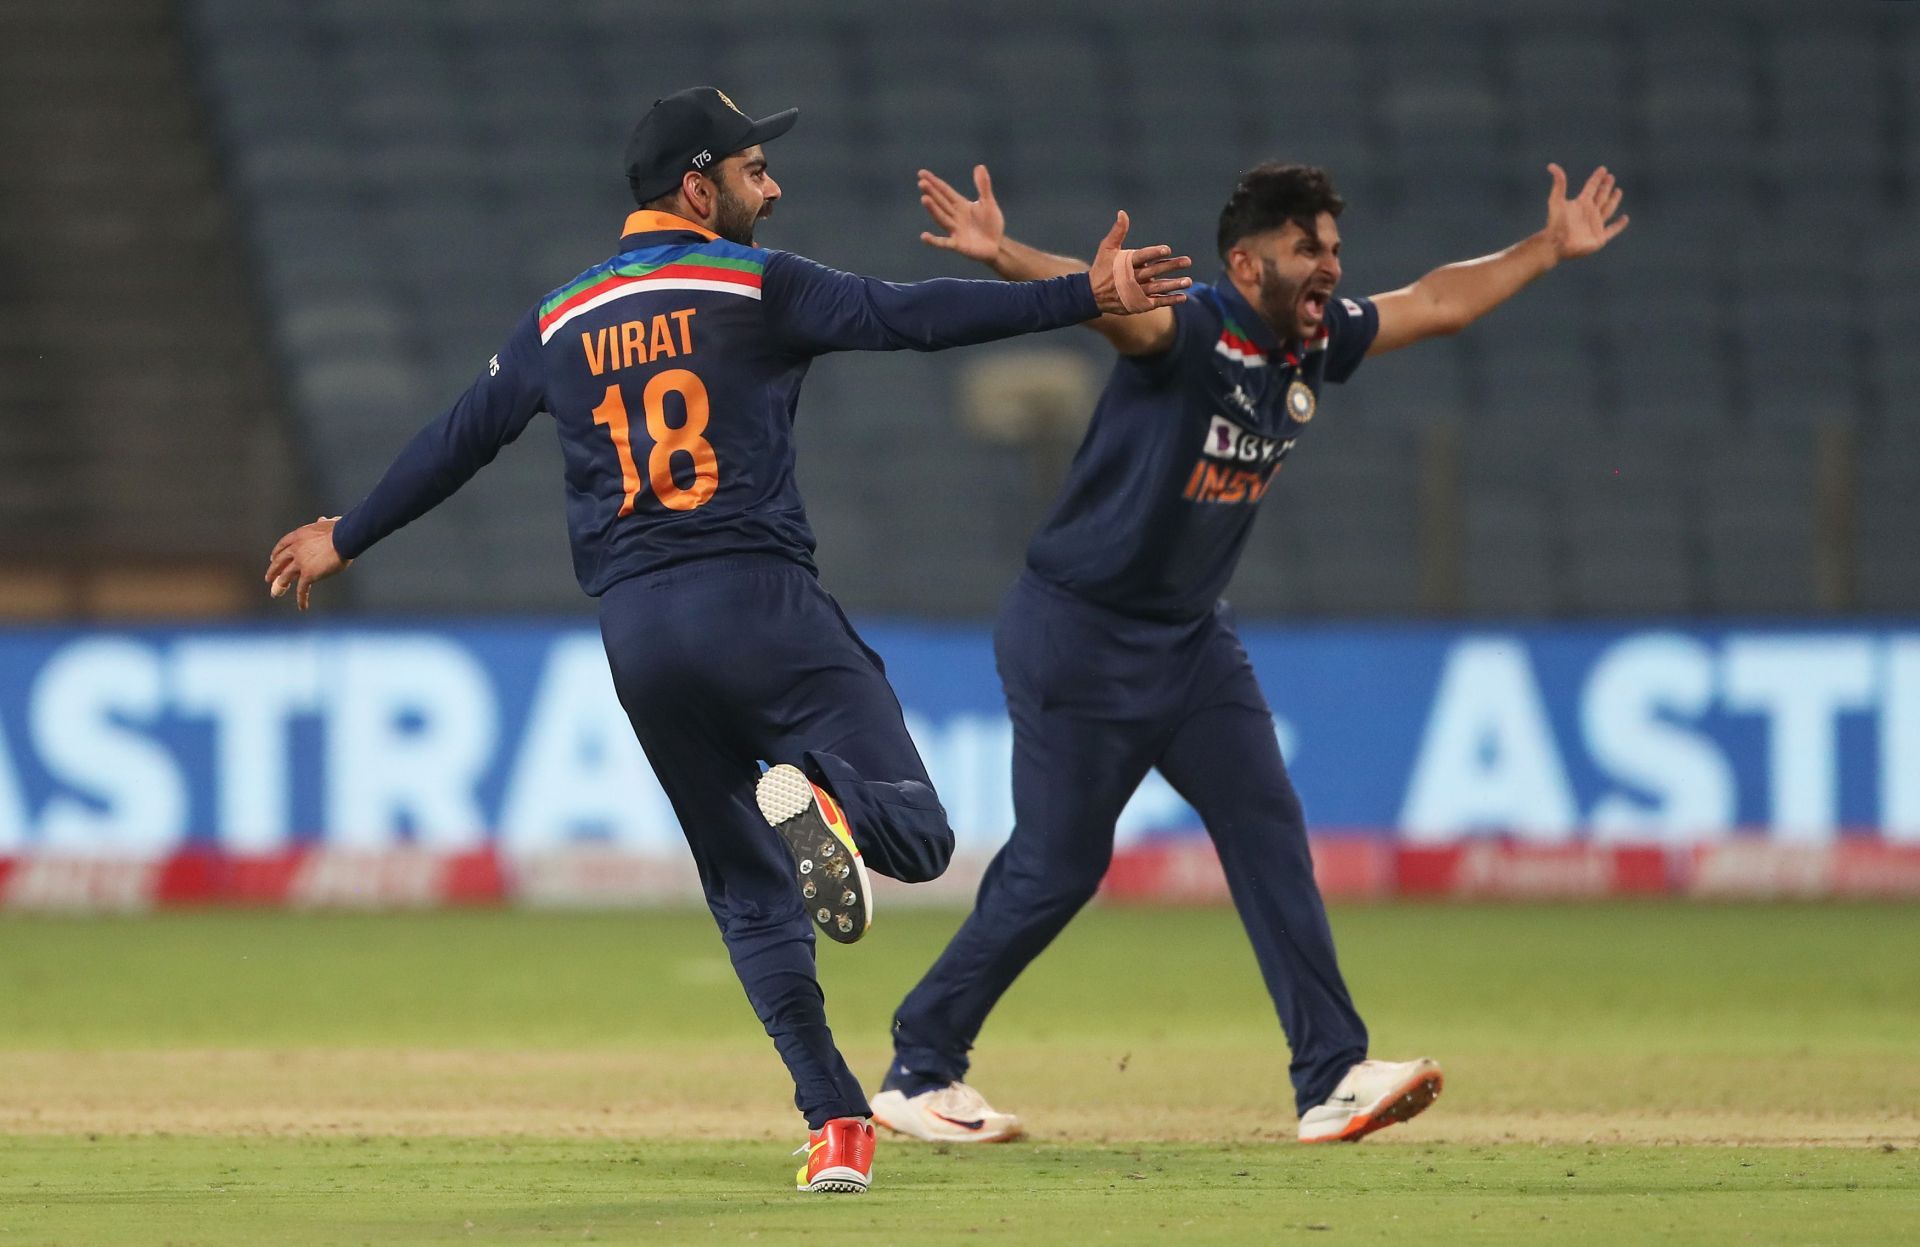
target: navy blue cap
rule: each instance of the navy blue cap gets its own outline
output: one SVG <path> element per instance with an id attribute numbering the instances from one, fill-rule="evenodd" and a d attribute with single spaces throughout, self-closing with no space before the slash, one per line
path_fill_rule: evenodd
<path id="1" fill-rule="evenodd" d="M 637 203 L 644 204 L 677 190 L 685 171 L 705 171 L 725 157 L 784 134 L 797 121 L 798 109 L 788 109 L 756 120 L 743 113 L 726 94 L 713 87 L 692 87 L 658 99 L 636 127 L 626 150 L 626 174 Z"/>

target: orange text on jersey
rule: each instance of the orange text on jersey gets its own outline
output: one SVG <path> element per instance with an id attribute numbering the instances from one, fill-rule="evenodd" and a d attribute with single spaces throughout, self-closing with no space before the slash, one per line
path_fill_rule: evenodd
<path id="1" fill-rule="evenodd" d="M 1182 495 L 1189 501 L 1209 503 L 1257 503 L 1265 493 L 1271 478 L 1265 471 L 1229 468 L 1201 461 L 1197 463 Z"/>
<path id="2" fill-rule="evenodd" d="M 697 309 L 683 309 L 671 313 L 652 316 L 650 320 L 634 320 L 581 333 L 583 349 L 590 372 L 597 377 L 605 372 L 687 355 L 692 351 L 690 322 Z"/>

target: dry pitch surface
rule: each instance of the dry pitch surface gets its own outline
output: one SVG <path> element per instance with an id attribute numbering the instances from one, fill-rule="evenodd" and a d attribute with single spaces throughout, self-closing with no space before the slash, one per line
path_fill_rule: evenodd
<path id="1" fill-rule="evenodd" d="M 745 1003 L 705 913 L 331 915 L 213 914 L 126 920 L 0 920 L 0 1243 L 550 1241 L 1249 1242 L 1296 1236 L 1478 1241 L 1899 1242 L 1920 1228 L 1920 907 L 1607 905 L 1557 908 L 1404 906 L 1337 911 L 1343 959 L 1382 1056 L 1430 1053 L 1448 1065 L 1448 1092 L 1426 1117 L 1355 1147 L 1303 1150 L 1291 1138 L 1285 1049 L 1230 911 L 1091 910 L 1019 984 L 982 1038 L 973 1078 L 997 1102 L 1027 1115 L 1035 1142 L 969 1152 L 883 1142 L 875 1193 L 856 1201 L 799 1197 L 783 1188 L 798 1130 L 783 1073 Z M 889 1011 L 959 918 L 894 908 L 856 948 L 822 947 L 823 972 L 838 1034 L 861 1074 L 879 1074 Z"/>

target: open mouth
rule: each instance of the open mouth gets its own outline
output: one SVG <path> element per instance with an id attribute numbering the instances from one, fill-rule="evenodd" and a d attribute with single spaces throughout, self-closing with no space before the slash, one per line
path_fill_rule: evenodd
<path id="1" fill-rule="evenodd" d="M 1301 300 L 1301 307 L 1305 320 L 1311 324 L 1320 324 L 1324 319 L 1330 297 L 1330 291 L 1318 290 L 1305 292 Z"/>

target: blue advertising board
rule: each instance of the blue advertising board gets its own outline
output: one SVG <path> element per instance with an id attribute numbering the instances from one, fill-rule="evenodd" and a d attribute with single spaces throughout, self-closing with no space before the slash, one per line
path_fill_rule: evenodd
<path id="1" fill-rule="evenodd" d="M 399 845 L 539 851 L 586 840 L 652 854 L 678 851 L 679 830 L 615 703 L 596 631 L 529 622 L 433 625 L 19 630 L 0 633 L 0 855 L 32 850 L 145 856 L 196 844 L 254 853 L 314 842 L 353 849 Z M 1473 627 L 1249 625 L 1242 632 L 1273 707 L 1279 737 L 1314 826 L 1434 843 L 1488 832 L 1540 842 L 1585 839 L 1682 844 L 1758 827 L 1780 841 L 1822 842 L 1857 833 L 1920 841 L 1920 627 Z M 1008 834 L 1010 736 L 984 628 L 879 622 L 862 630 L 883 656 L 965 850 L 989 850 Z M 1193 813 L 1155 776 L 1123 816 L 1120 840 L 1200 834 Z"/>

